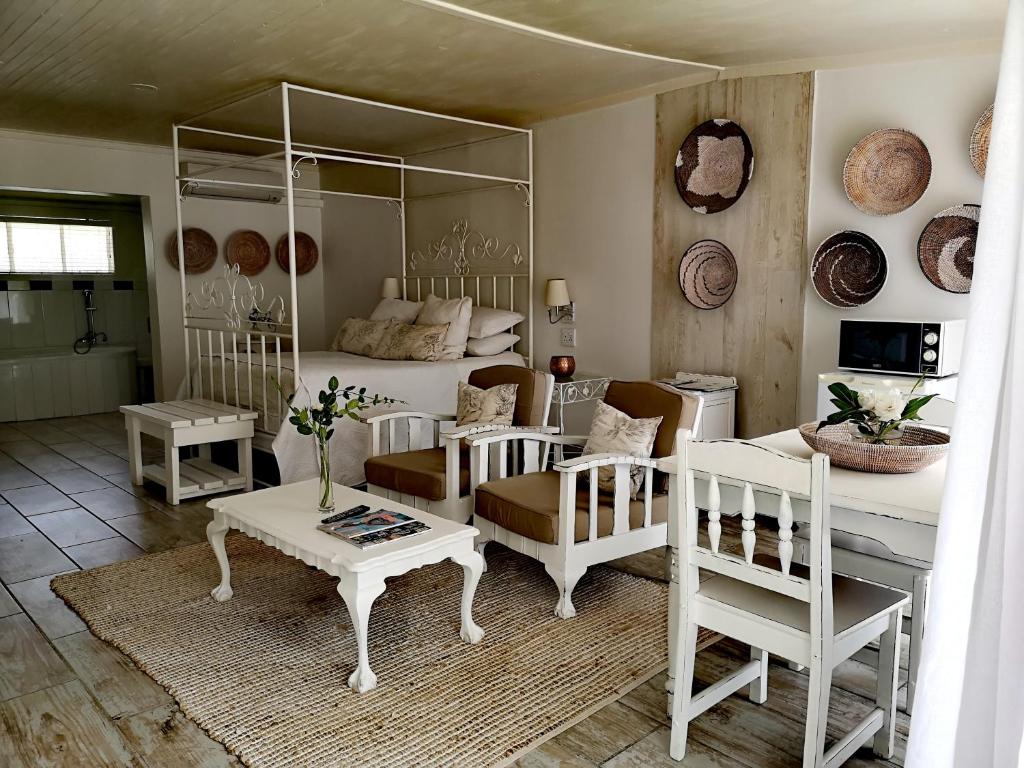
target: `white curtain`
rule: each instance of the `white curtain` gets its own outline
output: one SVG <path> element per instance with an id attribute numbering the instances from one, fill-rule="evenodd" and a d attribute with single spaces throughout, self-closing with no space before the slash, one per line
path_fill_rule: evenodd
<path id="1" fill-rule="evenodd" d="M 1009 768 L 1020 765 L 1024 711 L 1024 265 L 1024 0 L 1010 0 L 984 190 L 965 348 L 958 391 L 956 420 L 943 504 L 918 691 L 912 720 L 907 768 Z"/>

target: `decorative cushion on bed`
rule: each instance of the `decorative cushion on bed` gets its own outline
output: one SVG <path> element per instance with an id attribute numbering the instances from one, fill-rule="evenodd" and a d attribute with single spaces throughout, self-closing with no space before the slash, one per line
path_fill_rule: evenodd
<path id="1" fill-rule="evenodd" d="M 393 320 L 397 322 L 409 324 L 414 323 L 424 303 L 399 299 L 383 298 L 378 304 L 370 316 L 369 320 Z"/>
<path id="2" fill-rule="evenodd" d="M 588 439 L 583 450 L 583 454 L 611 453 L 648 459 L 651 455 L 658 429 L 663 417 L 635 419 L 599 400 L 595 410 Z M 615 467 L 609 465 L 598 468 L 598 487 L 603 492 L 614 493 Z M 636 466 L 630 468 L 630 494 L 635 498 L 643 481 L 644 468 Z"/>
<path id="3" fill-rule="evenodd" d="M 469 332 L 469 339 L 481 339 L 493 336 L 507 331 L 525 319 L 525 315 L 518 312 L 481 306 L 475 306 L 472 310 Z"/>
<path id="4" fill-rule="evenodd" d="M 436 361 L 442 358 L 445 337 L 448 332 L 448 324 L 432 325 L 412 325 L 400 323 L 392 323 L 385 333 L 380 344 L 372 356 L 379 359 L 394 360 Z"/>
<path id="5" fill-rule="evenodd" d="M 473 300 L 469 297 L 445 300 L 431 293 L 426 299 L 415 321 L 417 325 L 435 325 L 443 323 L 449 323 L 447 336 L 444 342 L 444 350 L 440 359 L 459 359 L 464 356 L 468 339 Z"/>
<path id="6" fill-rule="evenodd" d="M 371 357 L 376 352 L 389 328 L 394 324 L 394 320 L 366 320 L 358 318 L 347 318 L 339 329 L 331 345 L 331 350 Z"/>
<path id="7" fill-rule="evenodd" d="M 484 338 L 471 338 L 467 341 L 466 356 L 493 356 L 510 349 L 520 340 L 520 336 L 510 333 L 500 333 Z"/>
<path id="8" fill-rule="evenodd" d="M 518 383 L 502 384 L 483 389 L 461 381 L 458 383 L 457 426 L 473 423 L 480 423 L 511 426 L 513 421 Z"/>

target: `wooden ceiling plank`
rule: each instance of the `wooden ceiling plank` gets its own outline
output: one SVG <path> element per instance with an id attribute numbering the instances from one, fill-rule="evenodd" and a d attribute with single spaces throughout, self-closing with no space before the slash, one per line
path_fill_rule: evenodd
<path id="1" fill-rule="evenodd" d="M 4 52 L 5 69 L 8 75 L 21 71 L 26 67 L 30 68 L 34 67 L 39 53 L 50 50 L 54 43 L 52 31 L 74 25 L 81 15 L 76 12 L 82 9 L 72 0 L 57 0 L 44 13 L 39 15 L 33 22 Z M 94 5 L 102 0 L 93 0 Z"/>

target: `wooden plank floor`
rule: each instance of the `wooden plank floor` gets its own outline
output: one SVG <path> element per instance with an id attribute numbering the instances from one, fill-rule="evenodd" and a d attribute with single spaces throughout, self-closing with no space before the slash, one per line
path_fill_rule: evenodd
<path id="1" fill-rule="evenodd" d="M 155 768 L 237 766 L 241 764 L 181 713 L 171 698 L 125 656 L 91 634 L 49 589 L 49 579 L 58 573 L 97 566 L 204 540 L 210 515 L 203 500 L 167 507 L 160 488 L 133 488 L 128 478 L 126 439 L 121 415 L 102 415 L 0 425 L 0 752 L 5 768 L 135 766 Z M 768 703 L 759 706 L 735 695 L 705 713 L 691 724 L 687 758 L 679 764 L 670 760 L 663 673 L 521 758 L 521 768 L 638 768 L 652 766 L 689 766 L 693 768 L 780 768 L 799 764 L 806 699 L 806 677 L 772 661 Z M 837 669 L 830 705 L 829 739 L 835 738 L 873 707 L 874 672 L 864 664 L 848 661 Z M 706 685 L 746 661 L 747 647 L 725 640 L 698 655 L 697 685 Z M 896 760 L 876 761 L 863 749 L 847 765 L 857 768 L 901 766 L 910 719 L 899 714 Z M 615 563 L 618 568 L 651 578 L 663 577 L 663 552 L 654 551 Z M 733 545 L 739 540 L 735 527 L 727 524 L 725 539 Z M 162 454 L 158 443 L 146 447 L 156 461 Z"/>

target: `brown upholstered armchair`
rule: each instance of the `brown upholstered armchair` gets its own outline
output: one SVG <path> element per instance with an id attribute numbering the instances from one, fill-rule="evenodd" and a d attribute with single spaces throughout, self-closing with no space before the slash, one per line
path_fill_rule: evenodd
<path id="1" fill-rule="evenodd" d="M 364 418 L 370 429 L 368 457 L 364 465 L 368 492 L 395 500 L 452 520 L 467 522 L 472 514 L 469 449 L 466 439 L 477 435 L 511 431 L 552 432 L 556 430 L 546 427 L 554 382 L 551 375 L 520 366 L 496 365 L 471 371 L 468 384 L 484 389 L 503 384 L 518 384 L 512 426 L 477 423 L 455 426 L 456 415 L 408 411 L 390 412 Z M 445 421 L 452 424 L 442 428 Z"/>
<path id="2" fill-rule="evenodd" d="M 592 454 L 561 461 L 565 446 L 583 446 L 588 437 L 523 432 L 482 435 L 470 439 L 472 467 L 471 483 L 474 497 L 474 526 L 479 530 L 478 547 L 482 555 L 487 542 L 494 540 L 542 562 L 559 589 L 555 615 L 566 619 L 576 614 L 571 598 L 574 587 L 589 566 L 667 544 L 668 499 L 666 478 L 654 471 L 658 459 L 672 455 L 683 432 L 697 430 L 703 400 L 656 383 L 612 381 L 603 401 L 634 419 L 662 416 L 650 459 L 614 454 Z M 504 463 L 498 473 L 489 471 L 496 445 L 504 452 L 509 444 L 519 445 L 523 474 L 507 477 Z M 598 490 L 598 469 L 603 466 L 614 466 L 614 494 Z M 644 481 L 637 499 L 630 498 L 630 468 L 643 467 Z M 559 460 L 548 470 L 547 465 L 551 453 Z M 585 487 L 577 487 L 581 474 Z"/>

